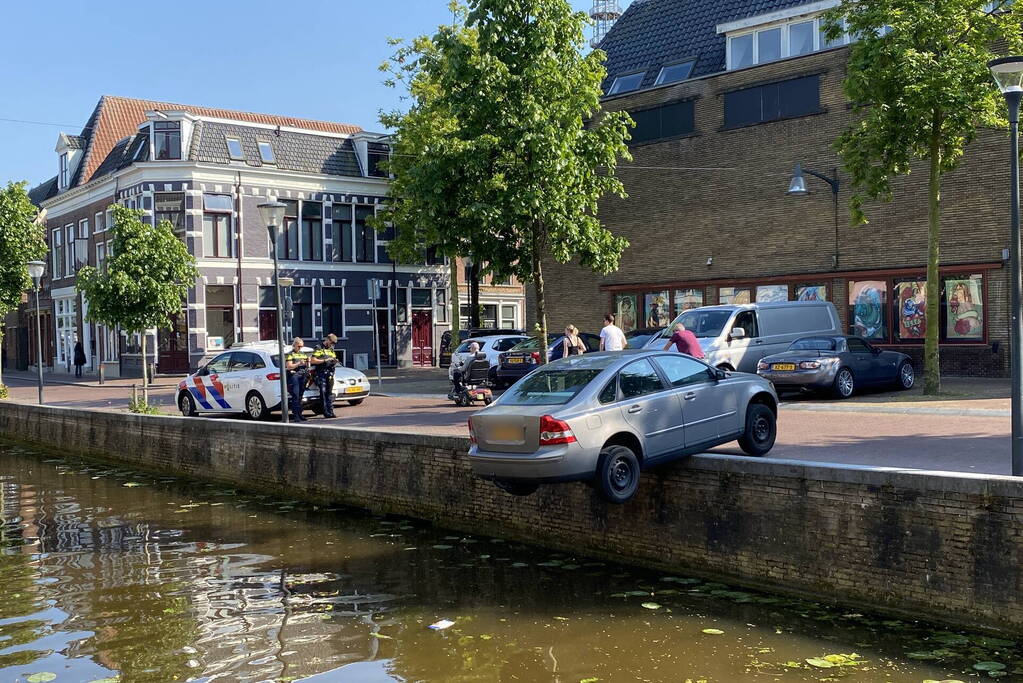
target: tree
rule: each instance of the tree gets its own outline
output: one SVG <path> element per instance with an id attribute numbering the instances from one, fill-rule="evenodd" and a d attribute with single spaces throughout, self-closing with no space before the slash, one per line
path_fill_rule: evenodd
<path id="1" fill-rule="evenodd" d="M 834 144 L 850 177 L 854 193 L 849 205 L 853 223 L 867 223 L 863 207 L 864 199 L 892 200 L 892 179 L 911 172 L 914 161 L 925 160 L 928 166 L 929 219 L 927 269 L 925 355 L 925 394 L 940 392 L 939 323 L 939 283 L 941 188 L 943 176 L 957 167 L 968 144 L 976 137 L 978 127 L 1004 126 L 1004 104 L 994 86 L 986 63 L 996 56 L 992 49 L 1001 42 L 1017 53 L 1022 45 L 1020 36 L 1021 8 L 1007 0 L 895 0 L 845 0 L 826 17 L 826 34 L 833 40 L 845 30 L 858 39 L 852 44 L 844 88 L 857 117 Z"/>
<path id="2" fill-rule="evenodd" d="M 624 197 L 624 187 L 613 174 L 619 159 L 629 159 L 626 143 L 631 120 L 626 112 L 600 112 L 603 52 L 584 53 L 586 15 L 573 11 L 566 0 L 470 0 L 467 10 L 454 7 L 456 24 L 442 28 L 431 38 L 419 38 L 398 55 L 398 71 L 407 79 L 414 104 L 409 112 L 386 120 L 398 131 L 390 170 L 395 176 L 393 208 L 388 217 L 398 229 L 398 243 L 437 245 L 443 252 L 470 255 L 498 275 L 516 275 L 520 281 L 533 283 L 536 293 L 536 316 L 541 340 L 546 345 L 547 325 L 542 261 L 547 257 L 563 264 L 573 260 L 601 274 L 614 270 L 628 242 L 604 229 L 597 218 L 597 200 L 608 193 Z"/>
<path id="3" fill-rule="evenodd" d="M 142 334 L 143 388 L 148 384 L 145 330 L 166 326 L 171 316 L 180 312 L 186 299 L 188 289 L 194 285 L 198 275 L 194 259 L 181 239 L 175 235 L 172 224 L 165 220 L 153 227 L 141 222 L 142 212 L 114 204 L 110 208 L 113 213 L 113 254 L 108 257 L 103 271 L 89 265 L 78 272 L 76 288 L 89 302 L 88 319 L 110 327 L 119 326 L 125 332 Z"/>
<path id="4" fill-rule="evenodd" d="M 0 190 L 0 322 L 20 304 L 24 293 L 33 286 L 26 264 L 30 261 L 43 259 L 47 252 L 44 228 L 37 222 L 38 210 L 32 203 L 25 189 L 26 183 L 9 182 L 6 187 Z M 0 378 L 0 391 L 5 388 Z M 4 330 L 0 329 L 0 341 Z"/>

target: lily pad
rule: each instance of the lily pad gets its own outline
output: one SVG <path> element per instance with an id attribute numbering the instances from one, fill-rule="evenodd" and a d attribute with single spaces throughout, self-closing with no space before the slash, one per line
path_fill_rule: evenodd
<path id="1" fill-rule="evenodd" d="M 49 672 L 37 672 L 26 677 L 27 683 L 46 683 L 54 680 L 58 677 L 55 673 Z"/>
<path id="2" fill-rule="evenodd" d="M 724 631 L 719 629 L 713 628 L 706 628 L 702 629 L 702 633 L 709 635 L 723 635 Z"/>
<path id="3" fill-rule="evenodd" d="M 836 665 L 829 661 L 825 659 L 821 658 L 805 658 L 806 663 L 814 667 L 819 668 L 832 668 L 836 666 Z"/>
<path id="4" fill-rule="evenodd" d="M 981 661 L 983 662 L 978 662 L 973 665 L 974 670 L 987 672 L 997 672 L 1006 669 L 1006 665 L 1000 662 L 992 661 Z"/>
<path id="5" fill-rule="evenodd" d="M 122 486 L 127 487 L 139 487 L 143 486 L 143 484 L 136 482 L 127 482 L 122 485 Z M 46 680 L 54 680 L 52 679 L 44 679 Z"/>
<path id="6" fill-rule="evenodd" d="M 654 602 L 644 602 L 641 606 L 647 609 L 652 610 L 656 610 L 661 608 L 661 604 Z"/>

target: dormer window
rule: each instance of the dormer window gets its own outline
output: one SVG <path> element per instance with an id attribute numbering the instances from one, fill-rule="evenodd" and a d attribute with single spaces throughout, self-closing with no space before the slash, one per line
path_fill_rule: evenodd
<path id="1" fill-rule="evenodd" d="M 154 121 L 153 126 L 155 160 L 181 160 L 181 136 L 180 121 Z"/>
<path id="2" fill-rule="evenodd" d="M 273 149 L 271 145 L 268 141 L 260 141 L 257 143 L 262 162 L 268 164 L 275 164 L 275 159 Z"/>
<path id="3" fill-rule="evenodd" d="M 239 139 L 234 137 L 225 137 L 230 159 L 235 160 L 244 160 L 243 148 Z"/>
<path id="4" fill-rule="evenodd" d="M 787 58 L 810 54 L 814 52 L 844 45 L 855 40 L 845 33 L 830 41 L 824 34 L 825 20 L 821 15 L 810 17 L 798 13 L 799 6 L 785 11 L 789 16 L 769 24 L 756 25 L 757 17 L 717 25 L 717 31 L 727 35 L 727 65 L 730 70 L 743 68 Z"/>
<path id="5" fill-rule="evenodd" d="M 679 82 L 683 81 L 689 78 L 694 66 L 694 60 L 687 61 L 665 66 L 660 71 L 654 85 L 661 85 Z"/>
<path id="6" fill-rule="evenodd" d="M 67 188 L 69 184 L 69 164 L 68 153 L 63 153 L 59 155 L 59 188 Z"/>
<path id="7" fill-rule="evenodd" d="M 608 96 L 633 91 L 639 88 L 645 74 L 645 72 L 640 72 L 616 77 L 613 82 L 608 92 Z"/>

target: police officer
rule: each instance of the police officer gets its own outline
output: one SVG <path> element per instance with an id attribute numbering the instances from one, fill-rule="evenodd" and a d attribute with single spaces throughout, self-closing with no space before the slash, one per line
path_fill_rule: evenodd
<path id="1" fill-rule="evenodd" d="M 307 421 L 302 412 L 301 400 L 307 385 L 310 362 L 309 355 L 303 352 L 304 340 L 300 338 L 295 338 L 292 347 L 292 351 L 287 354 L 285 360 L 289 393 L 289 400 L 293 421 L 298 422 Z"/>
<path id="2" fill-rule="evenodd" d="M 337 361 L 337 357 L 333 348 L 337 340 L 336 334 L 327 334 L 320 347 L 315 350 L 311 359 L 314 373 L 314 380 L 318 388 L 324 419 L 336 418 L 333 406 L 333 394 L 334 372 Z"/>

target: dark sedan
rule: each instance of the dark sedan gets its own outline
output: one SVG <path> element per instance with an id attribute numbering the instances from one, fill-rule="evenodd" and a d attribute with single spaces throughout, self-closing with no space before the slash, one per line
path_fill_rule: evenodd
<path id="1" fill-rule="evenodd" d="M 758 364 L 757 374 L 773 383 L 779 392 L 787 390 L 830 390 L 837 398 L 848 398 L 859 388 L 871 386 L 893 386 L 906 391 L 914 386 L 915 374 L 911 359 L 905 354 L 875 347 L 858 336 L 822 336 L 797 339 L 785 352 L 764 357 Z"/>
<path id="2" fill-rule="evenodd" d="M 499 356 L 496 374 L 499 383 L 503 385 L 510 385 L 536 368 L 541 362 L 541 354 L 539 341 L 535 338 L 531 338 L 517 345 Z M 548 345 L 547 356 L 548 362 L 559 359 L 563 356 L 563 345 L 564 335 L 559 335 Z M 579 335 L 587 349 L 587 353 L 599 351 L 600 336 L 588 333 L 580 333 Z"/>
<path id="3" fill-rule="evenodd" d="M 625 334 L 627 341 L 627 349 L 644 349 L 649 342 L 654 338 L 660 336 L 666 329 L 662 327 L 651 327 L 649 328 L 640 328 L 631 330 Z"/>

